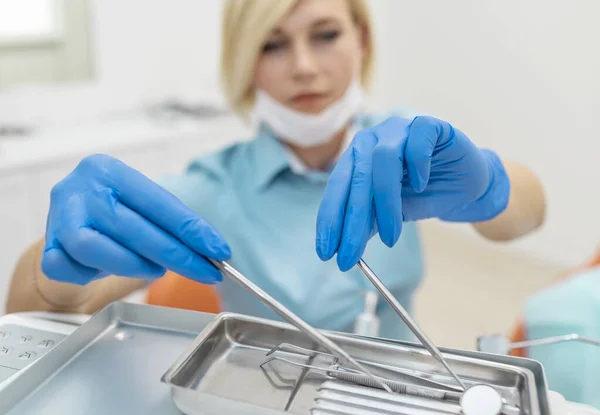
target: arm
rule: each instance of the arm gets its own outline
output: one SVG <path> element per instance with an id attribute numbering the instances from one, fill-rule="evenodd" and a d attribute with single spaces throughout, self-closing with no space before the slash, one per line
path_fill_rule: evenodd
<path id="1" fill-rule="evenodd" d="M 515 239 L 528 233 L 538 228 L 543 224 L 545 216 L 545 199 L 542 184 L 533 172 L 524 166 L 513 162 L 503 162 L 511 183 L 510 198 L 507 208 L 500 215 L 489 221 L 474 223 L 474 227 L 482 236 L 495 241 L 506 241 Z"/>
<path id="2" fill-rule="evenodd" d="M 475 224 L 479 232 L 491 239 L 500 240 L 513 239 L 540 226 L 544 216 L 543 192 L 537 178 L 524 167 L 514 164 L 505 165 L 494 151 L 477 147 L 463 132 L 444 121 L 430 117 L 421 116 L 411 119 L 391 117 L 379 124 L 357 133 L 350 147 L 344 153 L 330 175 L 318 213 L 316 247 L 318 256 L 326 262 L 336 254 L 339 268 L 345 272 L 357 263 L 374 233 L 378 233 L 383 243 L 390 247 L 396 244 L 402 231 L 403 223 L 435 218 L 448 222 Z"/>
<path id="3" fill-rule="evenodd" d="M 29 247 L 20 258 L 13 274 L 8 295 L 6 310 L 9 313 L 27 311 L 52 311 L 81 313 L 92 314 L 106 305 L 123 297 L 144 286 L 145 280 L 113 276 L 92 282 L 84 286 L 54 281 L 47 278 L 43 273 L 40 266 L 44 244 L 43 238 Z"/>
<path id="4" fill-rule="evenodd" d="M 215 283 L 223 279 L 219 271 L 208 259 L 220 261 L 229 259 L 231 255 L 229 246 L 213 227 L 168 190 L 111 156 L 96 154 L 84 158 L 70 174 L 54 186 L 51 192 L 45 239 L 35 244 L 20 258 L 12 279 L 7 306 L 9 312 L 29 310 L 47 310 L 91 313 L 143 286 L 146 280 L 160 278 L 168 270 L 201 283 Z"/>

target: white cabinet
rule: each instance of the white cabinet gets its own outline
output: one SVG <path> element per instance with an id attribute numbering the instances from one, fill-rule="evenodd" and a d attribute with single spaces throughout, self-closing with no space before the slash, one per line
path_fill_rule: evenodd
<path id="1" fill-rule="evenodd" d="M 214 124 L 197 134 L 186 134 L 179 139 L 177 144 L 169 146 L 169 157 L 170 166 L 167 172 L 172 173 L 177 173 L 182 171 L 196 157 L 202 154 L 219 150 L 238 141 L 249 138 L 252 134 L 251 127 L 235 117 L 234 119 L 226 119 L 222 124 Z"/>
<path id="2" fill-rule="evenodd" d="M 4 312 L 4 303 L 8 290 L 10 278 L 19 257 L 25 248 L 35 240 L 36 234 L 30 219 L 32 214 L 31 210 L 32 206 L 31 201 L 32 176 L 24 174 L 5 177 L 0 177 L 0 249 L 0 297 L 1 301 L 0 314 Z"/>
<path id="3" fill-rule="evenodd" d="M 129 166 L 139 171 L 150 179 L 155 180 L 166 173 L 170 171 L 169 145 L 162 143 L 151 146 L 147 146 L 143 148 L 129 149 L 126 151 L 122 151 L 111 153 L 111 155 L 117 158 Z"/>
<path id="4" fill-rule="evenodd" d="M 40 237 L 45 233 L 46 221 L 50 200 L 50 192 L 55 184 L 70 173 L 77 164 L 77 160 L 68 160 L 61 163 L 38 167 L 34 171 L 35 180 L 32 180 L 32 185 L 29 190 L 31 194 L 30 196 L 31 204 L 29 211 L 31 215 L 29 219 L 31 223 L 32 228 L 37 236 Z"/>

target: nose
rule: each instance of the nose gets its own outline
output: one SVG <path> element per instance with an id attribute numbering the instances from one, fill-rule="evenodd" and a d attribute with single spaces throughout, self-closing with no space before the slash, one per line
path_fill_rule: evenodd
<path id="1" fill-rule="evenodd" d="M 309 80 L 316 76 L 318 67 L 315 53 L 311 50 L 310 45 L 303 42 L 294 42 L 292 53 L 292 73 L 297 80 L 304 81 Z"/>

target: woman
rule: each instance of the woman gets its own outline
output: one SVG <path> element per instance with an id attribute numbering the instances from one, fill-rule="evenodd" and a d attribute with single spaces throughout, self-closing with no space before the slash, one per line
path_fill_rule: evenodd
<path id="1" fill-rule="evenodd" d="M 130 293 L 169 270 L 202 283 L 217 283 L 225 310 L 276 318 L 265 306 L 221 275 L 206 259 L 227 260 L 309 323 L 322 328 L 350 331 L 363 306 L 363 293 L 371 286 L 353 267 L 362 256 L 408 309 L 422 275 L 422 259 L 415 221 L 434 217 L 449 221 L 470 222 L 486 237 L 496 240 L 512 239 L 538 228 L 544 219 L 544 199 L 540 183 L 528 169 L 511 163 L 503 164 L 493 151 L 478 149 L 461 131 L 438 119 L 400 113 L 371 115 L 363 111 L 363 97 L 373 62 L 371 29 L 366 3 L 361 0 L 234 0 L 227 2 L 224 13 L 222 71 L 225 92 L 233 109 L 259 123 L 255 139 L 195 160 L 183 175 L 166 178 L 160 186 L 117 160 L 100 154 L 85 158 L 75 170 L 53 188 L 46 237 L 23 256 L 13 279 L 8 305 L 9 311 L 36 309 L 91 312 Z M 381 337 L 408 338 L 407 330 L 387 306 L 380 303 L 376 311 L 381 320 Z"/>

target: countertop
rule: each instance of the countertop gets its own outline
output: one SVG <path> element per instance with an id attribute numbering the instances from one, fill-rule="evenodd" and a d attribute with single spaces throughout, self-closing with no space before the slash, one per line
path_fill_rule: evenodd
<path id="1" fill-rule="evenodd" d="M 203 118 L 187 116 L 169 117 L 153 117 L 143 113 L 132 113 L 58 126 L 48 126 L 34 130 L 30 135 L 0 137 L 0 175 L 32 167 L 51 163 L 70 158 L 79 157 L 100 152 L 107 152 L 159 143 L 182 138 L 214 139 L 214 134 L 220 132 L 224 135 L 238 133 L 247 128 L 239 118 L 230 113 L 214 114 Z M 223 144 L 235 137 L 224 137 Z"/>

